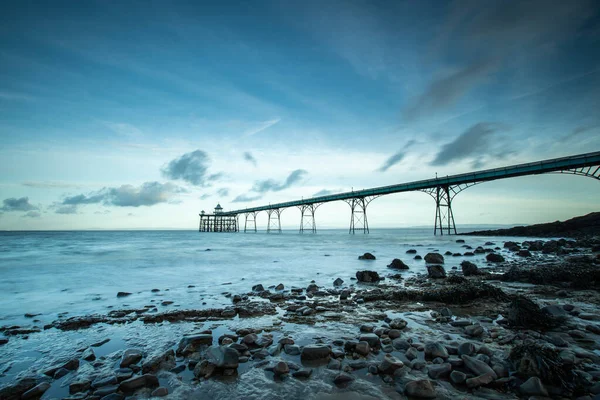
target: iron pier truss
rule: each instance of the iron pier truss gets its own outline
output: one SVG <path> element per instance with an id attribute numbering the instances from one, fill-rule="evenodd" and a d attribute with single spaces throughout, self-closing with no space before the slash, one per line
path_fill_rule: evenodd
<path id="1" fill-rule="evenodd" d="M 301 213 L 300 233 L 308 232 L 316 233 L 315 213 L 318 207 L 326 202 L 344 201 L 351 207 L 349 233 L 353 234 L 357 232 L 369 233 L 369 226 L 367 216 L 367 206 L 376 198 L 389 194 L 414 191 L 420 191 L 429 194 L 435 201 L 435 212 L 434 235 L 457 234 L 452 207 L 453 200 L 459 193 L 472 186 L 485 182 L 516 177 L 552 173 L 572 174 L 600 180 L 600 151 L 571 156 L 466 173 L 462 174 L 368 189 L 342 193 L 231 211 L 225 211 L 218 205 L 213 215 L 200 213 L 200 231 L 213 232 L 238 232 L 238 216 L 244 216 L 244 232 L 257 231 L 256 218 L 257 214 L 264 211 L 268 216 L 267 233 L 281 232 L 281 215 L 284 209 L 298 207 Z"/>

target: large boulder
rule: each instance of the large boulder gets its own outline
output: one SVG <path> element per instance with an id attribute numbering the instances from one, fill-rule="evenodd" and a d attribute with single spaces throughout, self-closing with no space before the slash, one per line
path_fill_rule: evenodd
<path id="1" fill-rule="evenodd" d="M 464 277 L 465 276 L 479 275 L 479 271 L 477 265 L 471 262 L 465 260 L 460 263 Z"/>
<path id="2" fill-rule="evenodd" d="M 213 341 L 213 338 L 211 334 L 196 334 L 192 335 L 184 336 L 180 341 L 178 347 L 176 351 L 177 355 L 185 355 L 196 351 L 197 347 L 205 345 L 212 345 Z"/>
<path id="3" fill-rule="evenodd" d="M 487 253 L 486 259 L 487 261 L 497 263 L 506 261 L 502 255 L 495 253 L 489 253 L 488 255 Z"/>
<path id="4" fill-rule="evenodd" d="M 356 277 L 359 282 L 364 282 L 368 283 L 377 282 L 381 279 L 378 273 L 374 271 L 363 270 L 365 271 L 357 271 L 356 273 Z"/>
<path id="5" fill-rule="evenodd" d="M 207 349 L 205 357 L 207 361 L 211 364 L 218 368 L 229 369 L 234 369 L 238 367 L 239 361 L 239 355 L 238 351 L 230 347 L 224 346 L 211 346 Z"/>
<path id="6" fill-rule="evenodd" d="M 119 388 L 119 392 L 133 392 L 139 389 L 144 388 L 154 388 L 159 386 L 159 382 L 157 377 L 153 375 L 147 374 L 142 375 L 133 377 L 120 383 Z"/>
<path id="7" fill-rule="evenodd" d="M 439 357 L 443 359 L 446 359 L 450 356 L 445 346 L 438 342 L 427 342 L 424 347 L 425 358 L 432 359 Z"/>
<path id="8" fill-rule="evenodd" d="M 429 265 L 428 267 L 427 265 L 428 276 L 433 279 L 445 278 L 446 276 L 446 272 L 443 266 L 441 265 Z"/>
<path id="9" fill-rule="evenodd" d="M 427 380 L 414 380 L 406 383 L 404 390 L 404 394 L 410 398 L 425 399 L 435 399 L 437 395 L 431 381 Z"/>
<path id="10" fill-rule="evenodd" d="M 142 351 L 137 349 L 127 349 L 123 354 L 120 363 L 120 367 L 123 368 L 127 367 L 133 364 L 136 364 L 142 359 L 143 355 Z"/>
<path id="11" fill-rule="evenodd" d="M 301 359 L 304 361 L 310 361 L 325 360 L 329 359 L 330 354 L 332 349 L 328 346 L 323 344 L 314 344 L 308 345 L 303 347 L 301 354 Z"/>
<path id="12" fill-rule="evenodd" d="M 485 362 L 473 357 L 464 354 L 460 357 L 463 361 L 466 368 L 473 372 L 477 376 L 486 374 L 490 374 L 493 378 L 493 379 L 497 379 L 497 375 L 495 371 L 487 364 Z"/>
<path id="13" fill-rule="evenodd" d="M 368 252 L 358 257 L 359 260 L 376 260 L 376 257 L 372 254 Z"/>
<path id="14" fill-rule="evenodd" d="M 396 258 L 392 260 L 392 261 L 388 266 L 389 268 L 396 269 L 404 270 L 409 269 L 408 265 L 407 265 L 401 260 Z"/>
<path id="15" fill-rule="evenodd" d="M 437 253 L 429 253 L 425 255 L 424 259 L 427 263 L 434 264 L 443 264 L 444 262 L 444 258 L 441 254 Z"/>

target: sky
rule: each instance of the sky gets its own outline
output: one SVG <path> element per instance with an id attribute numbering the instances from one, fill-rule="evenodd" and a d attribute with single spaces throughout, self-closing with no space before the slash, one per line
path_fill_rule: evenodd
<path id="1" fill-rule="evenodd" d="M 200 210 L 212 211 L 217 203 L 230 210 L 333 193 L 393 184 L 600 150 L 600 8 L 597 1 L 345 1 L 257 1 L 231 2 L 135 1 L 3 2 L 0 6 L 0 230 L 131 229 L 196 229 Z M 454 198 L 453 209 L 457 224 L 525 224 L 553 221 L 599 210 L 600 184 L 587 177 L 553 174 L 488 182 L 468 189 Z M 370 203 L 368 214 L 371 228 L 432 226 L 435 213 L 434 201 L 423 192 L 384 196 Z M 318 227 L 348 227 L 351 209 L 343 201 L 321 205 L 316 214 Z M 291 229 L 299 225 L 300 211 L 296 209 L 283 212 L 282 225 Z M 266 228 L 266 213 L 257 221 Z"/>

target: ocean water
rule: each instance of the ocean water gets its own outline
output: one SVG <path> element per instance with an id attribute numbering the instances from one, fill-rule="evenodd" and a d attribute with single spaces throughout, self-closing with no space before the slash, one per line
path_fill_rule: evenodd
<path id="1" fill-rule="evenodd" d="M 40 323 L 51 323 L 63 312 L 68 316 L 107 312 L 111 309 L 157 304 L 160 311 L 178 308 L 200 308 L 230 305 L 232 301 L 223 294 L 229 292 L 234 294 L 250 292 L 252 285 L 260 283 L 266 287 L 283 283 L 286 288 L 305 287 L 313 280 L 320 286 L 331 287 L 334 280 L 339 277 L 349 284 L 357 271 L 363 269 L 375 270 L 386 275 L 393 271 L 386 267 L 393 258 L 401 258 L 411 269 L 400 273 L 407 275 L 426 272 L 425 264 L 405 252 L 414 247 L 422 256 L 431 251 L 465 252 L 457 242 L 458 236 L 433 236 L 430 229 L 373 229 L 370 234 L 348 234 L 347 230 L 323 230 L 315 234 L 300 234 L 296 231 L 285 231 L 278 234 L 262 232 L 252 233 L 201 233 L 194 231 L 82 231 L 60 232 L 0 232 L 0 319 L 0 325 L 31 323 L 31 319 L 24 318 L 24 313 L 39 314 Z M 491 240 L 501 245 L 502 238 L 476 237 L 460 237 L 474 248 Z M 446 257 L 446 269 L 456 266 L 467 257 Z M 378 258 L 374 261 L 360 261 L 357 256 L 370 251 Z M 467 258 L 481 265 L 485 262 L 483 255 Z M 117 298 L 118 291 L 131 292 L 129 297 Z M 164 301 L 173 301 L 170 305 L 160 305 Z M 154 294 L 151 289 L 161 289 Z"/>

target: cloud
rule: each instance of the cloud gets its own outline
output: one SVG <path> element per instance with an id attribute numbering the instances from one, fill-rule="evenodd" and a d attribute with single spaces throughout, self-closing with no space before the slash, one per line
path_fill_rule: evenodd
<path id="1" fill-rule="evenodd" d="M 497 67 L 497 62 L 490 60 L 484 60 L 467 66 L 451 74 L 438 79 L 431 83 L 427 89 L 415 99 L 410 102 L 403 112 L 404 118 L 408 120 L 414 120 L 440 111 L 453 105 L 471 90 L 474 86 L 480 82 Z"/>
<path id="2" fill-rule="evenodd" d="M 444 145 L 430 164 L 434 166 L 441 166 L 467 159 L 473 159 L 473 167 L 477 168 L 483 165 L 486 158 L 502 158 L 513 152 L 506 147 L 502 139 L 497 136 L 498 132 L 504 131 L 508 128 L 500 124 L 490 123 L 479 123 L 472 126 L 460 135 L 453 141 Z"/>
<path id="3" fill-rule="evenodd" d="M 252 191 L 259 193 L 265 193 L 271 191 L 275 192 L 284 190 L 288 188 L 301 180 L 307 173 L 307 171 L 302 169 L 297 169 L 292 172 L 286 179 L 283 183 L 280 183 L 271 179 L 260 181 L 256 181 L 253 186 Z"/>
<path id="4" fill-rule="evenodd" d="M 29 203 L 29 197 L 23 197 L 21 198 L 8 198 L 3 201 L 4 206 L 0 208 L 0 210 L 9 212 L 12 211 L 30 211 L 39 210 L 39 208 Z"/>
<path id="5" fill-rule="evenodd" d="M 23 186 L 35 188 L 48 189 L 60 189 L 73 188 L 77 188 L 81 187 L 80 185 L 67 183 L 63 182 L 54 182 L 50 181 L 46 182 L 42 181 L 27 181 L 22 183 Z"/>
<path id="6" fill-rule="evenodd" d="M 233 203 L 242 202 L 249 202 L 261 199 L 264 196 L 260 195 L 255 195 L 243 194 L 236 197 L 236 198 L 232 200 Z"/>
<path id="7" fill-rule="evenodd" d="M 398 163 L 405 157 L 405 151 L 412 146 L 415 142 L 414 140 L 410 140 L 405 146 L 403 150 L 396 153 L 388 158 L 384 163 L 377 171 L 382 172 L 386 172 L 389 168 Z"/>
<path id="8" fill-rule="evenodd" d="M 225 197 L 229 195 L 229 189 L 227 188 L 222 188 L 218 190 L 217 193 L 218 196 Z"/>
<path id="9" fill-rule="evenodd" d="M 28 212 L 21 217 L 25 218 L 39 218 L 41 217 L 41 213 L 37 211 L 30 211 Z"/>
<path id="10" fill-rule="evenodd" d="M 243 132 L 244 137 L 245 136 L 252 136 L 265 130 L 275 125 L 281 121 L 281 118 L 276 118 L 271 120 L 263 121 L 252 127 Z"/>
<path id="11" fill-rule="evenodd" d="M 244 160 L 245 160 L 254 165 L 255 166 L 257 166 L 257 161 L 250 152 L 245 152 L 243 156 L 244 156 Z"/>
<path id="12" fill-rule="evenodd" d="M 207 154 L 200 150 L 195 150 L 171 161 L 161 169 L 162 174 L 169 179 L 178 180 L 182 180 L 196 186 L 208 186 L 211 181 L 215 181 L 222 177 L 222 173 L 208 174 L 208 167 L 210 160 Z"/>
<path id="13" fill-rule="evenodd" d="M 598 128 L 598 125 L 590 125 L 586 126 L 580 126 L 576 128 L 570 133 L 562 137 L 561 141 L 567 141 L 580 136 L 584 134 L 597 128 Z"/>
<path id="14" fill-rule="evenodd" d="M 339 192 L 341 190 L 333 190 L 323 189 L 313 194 L 312 197 L 316 197 L 325 196 Z"/>
<path id="15" fill-rule="evenodd" d="M 75 205 L 90 204 L 94 204 L 102 202 L 106 198 L 106 193 L 101 192 L 87 195 L 82 194 L 70 197 L 64 199 L 61 204 L 66 205 Z"/>
<path id="16" fill-rule="evenodd" d="M 70 205 L 57 206 L 55 212 L 55 213 L 60 214 L 77 214 L 78 208 L 77 210 L 77 205 L 73 204 L 68 204 Z"/>
<path id="17" fill-rule="evenodd" d="M 200 199 L 203 200 L 207 199 L 211 197 L 211 194 L 204 194 L 200 196 Z"/>

